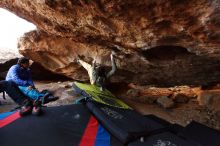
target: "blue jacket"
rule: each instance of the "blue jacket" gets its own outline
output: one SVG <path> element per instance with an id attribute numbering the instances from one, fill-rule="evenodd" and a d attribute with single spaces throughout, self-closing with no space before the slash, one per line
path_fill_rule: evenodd
<path id="1" fill-rule="evenodd" d="M 6 81 L 10 81 L 9 80 L 13 81 L 19 86 L 34 86 L 34 85 L 31 75 L 30 69 L 26 69 L 22 68 L 19 64 L 15 64 L 17 65 L 13 65 L 9 70 L 6 77 Z"/>

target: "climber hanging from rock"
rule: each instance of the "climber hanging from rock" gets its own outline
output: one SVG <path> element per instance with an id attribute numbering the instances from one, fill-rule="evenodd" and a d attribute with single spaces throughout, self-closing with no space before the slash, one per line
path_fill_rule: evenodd
<path id="1" fill-rule="evenodd" d="M 111 60 L 112 67 L 111 71 L 107 72 L 104 66 L 100 66 L 102 65 L 98 63 L 96 63 L 96 59 L 93 60 L 92 65 L 91 65 L 88 63 L 82 60 L 82 59 L 79 55 L 77 58 L 77 62 L 84 67 L 87 71 L 90 79 L 90 83 L 93 85 L 96 85 L 101 88 L 99 89 L 103 92 L 106 87 L 107 80 L 115 73 L 117 69 L 116 64 L 114 58 L 115 53 L 113 51 L 110 56 Z"/>

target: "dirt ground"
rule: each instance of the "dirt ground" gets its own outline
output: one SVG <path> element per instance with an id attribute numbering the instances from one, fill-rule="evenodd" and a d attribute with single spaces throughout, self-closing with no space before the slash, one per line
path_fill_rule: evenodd
<path id="1" fill-rule="evenodd" d="M 215 115 L 214 112 L 204 107 L 199 105 L 197 99 L 192 99 L 188 101 L 190 102 L 176 104 L 175 107 L 169 109 L 165 109 L 160 106 L 157 104 L 153 103 L 149 104 L 150 103 L 144 103 L 137 100 L 137 102 L 133 99 L 127 97 L 126 92 L 127 88 L 119 87 L 125 89 L 115 92 L 116 96 L 120 98 L 133 108 L 140 113 L 145 115 L 150 114 L 151 114 L 155 115 L 172 123 L 176 123 L 184 126 L 191 122 L 192 120 L 197 121 L 210 127 L 220 130 L 220 118 Z M 59 96 L 60 97 L 57 101 L 47 104 L 47 106 L 57 106 L 61 105 L 72 104 L 74 100 L 78 97 L 73 91 L 72 86 L 71 88 L 72 83 L 71 81 L 68 81 L 64 82 L 36 82 L 36 87 L 40 90 L 47 89 L 53 92 L 55 96 Z M 8 111 L 17 106 L 16 105 L 8 96 L 7 99 L 3 101 L 3 98 L 0 98 L 0 113 L 3 112 Z"/>
<path id="2" fill-rule="evenodd" d="M 205 108 L 201 107 L 195 102 L 190 102 L 185 105 L 186 104 L 179 105 L 176 107 L 172 109 L 164 109 L 158 106 L 159 105 L 154 105 L 139 103 L 129 100 L 125 100 L 125 102 L 139 112 L 145 115 L 150 114 L 151 114 L 155 115 L 172 123 L 176 123 L 182 125 L 182 126 L 186 126 L 188 124 L 193 120 L 206 125 L 215 129 L 216 129 L 220 130 L 220 122 L 218 118 L 210 111 Z"/>

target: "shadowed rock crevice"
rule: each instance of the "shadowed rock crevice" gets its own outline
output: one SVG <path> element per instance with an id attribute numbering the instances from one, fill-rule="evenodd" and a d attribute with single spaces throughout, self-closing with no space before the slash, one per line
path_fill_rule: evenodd
<path id="1" fill-rule="evenodd" d="M 204 56 L 199 56 L 195 54 L 190 52 L 185 48 L 178 46 L 158 46 L 141 52 L 145 59 L 153 63 L 153 66 L 149 70 L 153 70 L 155 65 L 160 71 L 156 72 L 155 76 L 157 75 L 162 76 L 163 73 L 164 77 L 159 80 L 155 77 L 150 80 L 153 80 L 148 82 L 149 83 L 165 86 L 185 85 L 183 84 L 192 85 L 199 85 L 217 83 L 219 82 L 219 78 L 215 75 L 220 75 L 220 71 L 219 69 L 220 65 L 220 61 L 216 59 L 211 58 Z M 189 80 L 193 80 L 193 78 L 196 79 L 194 83 L 190 83 Z M 170 77 L 168 82 L 166 77 Z M 170 82 L 175 82 L 177 83 L 172 83 Z M 199 81 L 203 80 L 203 82 Z"/>
<path id="2" fill-rule="evenodd" d="M 166 61 L 178 59 L 178 57 L 183 56 L 192 55 L 193 53 L 188 52 L 187 49 L 179 46 L 158 46 L 153 48 L 152 48 L 142 51 L 141 53 L 147 60 L 152 61 Z"/>

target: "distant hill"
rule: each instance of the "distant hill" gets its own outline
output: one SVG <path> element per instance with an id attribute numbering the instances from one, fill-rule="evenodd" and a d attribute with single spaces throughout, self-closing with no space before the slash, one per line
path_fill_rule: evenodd
<path id="1" fill-rule="evenodd" d="M 3 63 L 11 59 L 13 59 L 21 56 L 19 53 L 14 50 L 10 49 L 1 49 L 0 47 L 0 63 Z"/>

